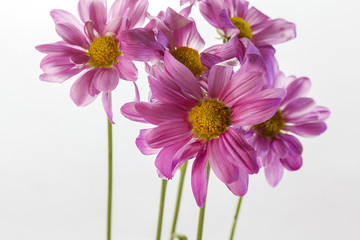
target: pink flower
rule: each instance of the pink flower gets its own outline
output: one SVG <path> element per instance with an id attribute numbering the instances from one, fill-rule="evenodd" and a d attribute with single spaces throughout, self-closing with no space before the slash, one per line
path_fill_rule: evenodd
<path id="1" fill-rule="evenodd" d="M 319 135 L 326 130 L 326 125 L 324 122 L 329 116 L 330 112 L 327 108 L 316 105 L 313 99 L 306 97 L 310 89 L 311 84 L 309 79 L 304 77 L 300 78 L 290 77 L 285 78 L 281 73 L 276 80 L 276 87 L 287 89 L 287 94 L 282 101 L 278 110 L 272 118 L 263 123 L 253 126 L 253 135 L 250 140 L 251 144 L 256 150 L 258 157 L 258 161 L 259 165 L 264 167 L 266 179 L 271 186 L 276 186 L 282 178 L 284 168 L 290 171 L 298 170 L 302 165 L 302 146 L 298 139 L 289 132 L 305 137 L 314 137 Z"/>
<path id="2" fill-rule="evenodd" d="M 154 75 L 148 77 L 154 102 L 134 102 L 125 104 L 121 110 L 124 116 L 132 120 L 157 125 L 153 128 L 141 130 L 136 142 L 137 146 L 143 154 L 157 154 L 155 164 L 161 176 L 167 179 L 171 179 L 179 167 L 186 161 L 195 157 L 192 169 L 192 188 L 197 204 L 201 207 L 205 200 L 207 190 L 206 171 L 207 158 L 215 174 L 234 194 L 243 196 L 247 191 L 248 181 L 248 174 L 258 173 L 255 153 L 241 133 L 234 128 L 238 126 L 254 125 L 269 119 L 276 111 L 284 94 L 284 90 L 278 89 L 261 90 L 263 86 L 262 73 L 252 71 L 252 65 L 245 64 L 241 69 L 234 73 L 231 67 L 215 66 L 211 68 L 208 78 L 208 92 L 204 92 L 198 81 L 188 68 L 178 62 L 169 52 L 165 52 L 163 70 L 154 66 Z"/>
<path id="3" fill-rule="evenodd" d="M 110 121 L 112 122 L 112 114 L 110 100 L 110 92 L 115 89 L 119 82 L 119 78 L 130 81 L 135 81 L 137 78 L 137 70 L 135 66 L 122 48 L 122 41 L 119 37 L 120 33 L 124 31 L 132 28 L 144 22 L 148 4 L 147 0 L 116 0 L 111 7 L 109 14 L 107 14 L 107 9 L 106 0 L 80 0 L 78 4 L 78 11 L 81 21 L 69 12 L 62 10 L 52 10 L 50 13 L 55 23 L 55 30 L 63 40 L 52 44 L 37 45 L 36 49 L 48 55 L 43 58 L 40 67 L 44 72 L 39 78 L 44 81 L 61 83 L 79 73 L 84 72 L 75 82 L 72 86 L 70 93 L 71 98 L 77 106 L 85 106 L 93 102 L 100 92 L 102 92 L 102 99 L 104 108 Z"/>

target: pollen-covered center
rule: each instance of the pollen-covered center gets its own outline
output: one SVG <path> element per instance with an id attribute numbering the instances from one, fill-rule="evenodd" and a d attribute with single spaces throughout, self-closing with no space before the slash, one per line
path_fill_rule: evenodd
<path id="1" fill-rule="evenodd" d="M 230 115 L 231 117 L 231 110 L 227 107 L 221 102 L 216 99 L 211 99 L 201 103 L 197 106 L 192 109 L 189 113 L 189 120 L 193 126 L 192 130 L 198 138 L 206 140 L 219 137 L 220 134 L 224 132 L 229 125 L 230 127 L 231 120 Z"/>
<path id="2" fill-rule="evenodd" d="M 250 26 L 245 20 L 240 17 L 233 17 L 229 19 L 231 20 L 231 21 L 240 31 L 239 35 L 238 33 L 238 38 L 246 37 L 247 38 L 251 41 L 252 41 L 252 30 Z"/>
<path id="3" fill-rule="evenodd" d="M 120 49 L 118 44 L 114 38 L 110 36 L 104 36 L 106 37 L 101 37 L 97 38 L 94 40 L 89 48 L 88 53 L 91 60 L 90 65 L 94 67 L 111 67 L 112 65 L 117 63 L 117 58 L 121 53 Z"/>
<path id="4" fill-rule="evenodd" d="M 285 125 L 285 123 L 281 113 L 279 109 L 274 115 L 274 116 L 265 122 L 262 123 L 257 125 L 253 126 L 254 129 L 263 136 L 266 137 L 272 137 L 278 134 L 282 129 Z"/>
<path id="5" fill-rule="evenodd" d="M 179 47 L 174 50 L 171 53 L 177 60 L 183 64 L 196 76 L 200 75 L 204 72 L 204 67 L 201 62 L 199 53 L 195 50 L 191 48 L 185 47 Z"/>

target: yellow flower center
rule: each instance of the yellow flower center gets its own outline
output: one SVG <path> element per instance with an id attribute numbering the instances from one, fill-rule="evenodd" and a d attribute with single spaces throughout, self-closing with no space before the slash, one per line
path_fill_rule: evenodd
<path id="1" fill-rule="evenodd" d="M 238 33 L 238 38 L 246 37 L 247 38 L 251 41 L 252 41 L 252 30 L 249 24 L 243 19 L 239 17 L 233 17 L 229 19 L 231 20 L 231 21 L 240 31 L 239 35 Z"/>
<path id="2" fill-rule="evenodd" d="M 277 110 L 273 117 L 268 120 L 267 121 L 257 125 L 253 126 L 254 129 L 263 136 L 266 137 L 272 137 L 278 134 L 282 129 L 285 125 L 285 123 L 284 121 L 281 113 L 280 110 Z"/>
<path id="3" fill-rule="evenodd" d="M 89 46 L 88 54 L 91 60 L 90 65 L 96 68 L 97 67 L 111 67 L 112 65 L 117 63 L 117 57 L 122 53 L 119 48 L 119 46 L 114 37 L 106 36 L 104 37 L 100 37 L 95 39 L 92 43 L 90 47 Z"/>
<path id="4" fill-rule="evenodd" d="M 212 138 L 216 138 L 227 129 L 231 122 L 231 110 L 227 107 L 221 102 L 216 99 L 211 99 L 201 103 L 197 106 L 192 109 L 189 113 L 189 120 L 193 126 L 192 130 L 195 134 L 197 138 L 201 139 L 208 140 Z"/>
<path id="5" fill-rule="evenodd" d="M 183 64 L 196 76 L 201 75 L 205 69 L 201 62 L 199 53 L 195 50 L 191 48 L 185 47 L 179 47 L 174 50 L 170 52 L 177 60 Z"/>

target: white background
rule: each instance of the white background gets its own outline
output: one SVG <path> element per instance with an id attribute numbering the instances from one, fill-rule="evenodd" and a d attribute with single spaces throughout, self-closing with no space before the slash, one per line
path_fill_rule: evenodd
<path id="1" fill-rule="evenodd" d="M 48 11 L 55 8 L 64 9 L 76 14 L 77 0 L 15 0 L 0 2 L 0 199 L 0 240 L 54 240 L 105 239 L 106 228 L 107 176 L 107 138 L 106 117 L 99 99 L 85 108 L 76 107 L 68 96 L 73 78 L 62 84 L 53 84 L 39 81 L 38 77 L 41 73 L 39 66 L 41 58 L 45 56 L 34 49 L 35 45 L 58 41 L 60 37 L 56 33 Z M 278 187 L 273 188 L 266 184 L 263 172 L 250 178 L 249 190 L 243 202 L 235 239 L 360 239 L 360 184 L 359 175 L 360 161 L 359 152 L 360 82 L 359 73 L 360 3 L 353 0 L 252 0 L 252 4 L 273 18 L 284 18 L 297 24 L 297 38 L 287 43 L 277 46 L 277 57 L 281 68 L 287 75 L 309 76 L 313 83 L 310 95 L 321 105 L 329 107 L 333 113 L 327 123 L 329 128 L 320 138 L 302 139 L 304 165 L 298 172 L 286 172 Z M 119 108 L 134 97 L 132 83 L 121 81 L 113 95 L 114 112 L 116 124 L 114 128 L 114 186 L 113 209 L 113 239 L 139 240 L 155 239 L 160 183 L 154 165 L 154 156 L 144 157 L 137 149 L 134 142 L 139 130 L 148 126 L 127 120 L 120 113 Z M 210 178 L 203 240 L 217 240 L 228 239 L 237 199 L 212 173 Z M 190 188 L 190 163 L 187 174 L 177 232 L 186 234 L 191 240 L 195 239 L 197 226 L 198 210 Z M 168 185 L 163 228 L 163 238 L 168 240 L 178 179 L 177 175 Z M 201 17 L 194 7 L 192 15 L 196 20 L 198 28 L 208 45 L 218 43 L 215 32 Z M 155 14 L 169 5 L 180 10 L 177 0 L 162 1 L 150 0 L 149 13 Z M 142 99 L 146 100 L 148 89 L 142 63 L 139 63 L 139 83 Z"/>

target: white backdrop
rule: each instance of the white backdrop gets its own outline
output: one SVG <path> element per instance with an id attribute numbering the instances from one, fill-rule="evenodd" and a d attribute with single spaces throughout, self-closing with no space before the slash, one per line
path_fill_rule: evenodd
<path id="1" fill-rule="evenodd" d="M 0 2 L 0 112 L 0 240 L 7 240 L 74 240 L 80 239 L 93 240 L 105 239 L 106 228 L 107 178 L 107 137 L 106 118 L 99 99 L 85 108 L 77 108 L 68 95 L 73 79 L 61 84 L 53 84 L 39 81 L 38 76 L 41 72 L 39 65 L 43 55 L 34 49 L 35 45 L 59 41 L 49 11 L 56 8 L 76 13 L 77 0 L 14 0 Z M 360 184 L 359 177 L 360 159 L 358 155 L 360 128 L 359 92 L 360 86 L 359 70 L 360 6 L 359 1 L 349 0 L 340 1 L 330 0 L 252 0 L 252 4 L 273 18 L 284 18 L 297 24 L 297 39 L 276 47 L 278 60 L 281 68 L 287 75 L 309 76 L 313 83 L 310 95 L 321 105 L 329 107 L 333 113 L 327 123 L 329 128 L 321 137 L 301 140 L 304 146 L 304 166 L 298 172 L 286 172 L 280 183 L 275 189 L 267 185 L 263 172 L 250 178 L 249 191 L 243 201 L 235 239 L 360 239 Z M 144 157 L 137 149 L 134 142 L 139 130 L 147 126 L 126 120 L 120 113 L 119 108 L 134 97 L 132 83 L 120 81 L 113 98 L 115 121 L 114 132 L 113 239 L 144 240 L 155 238 L 160 186 L 154 165 L 154 156 Z M 212 173 L 210 179 L 203 240 L 228 239 L 237 199 Z M 185 234 L 192 240 L 196 235 L 198 210 L 190 188 L 190 164 L 187 173 L 177 231 Z M 163 231 L 163 238 L 168 240 L 178 179 L 177 175 L 169 182 L 166 198 Z M 195 7 L 192 14 L 208 46 L 218 42 L 215 31 L 203 20 Z M 164 1 L 150 0 L 149 12 L 154 15 L 168 4 L 179 11 L 178 0 Z M 137 64 L 140 73 L 138 82 L 143 100 L 147 98 L 148 89 L 142 64 Z"/>

